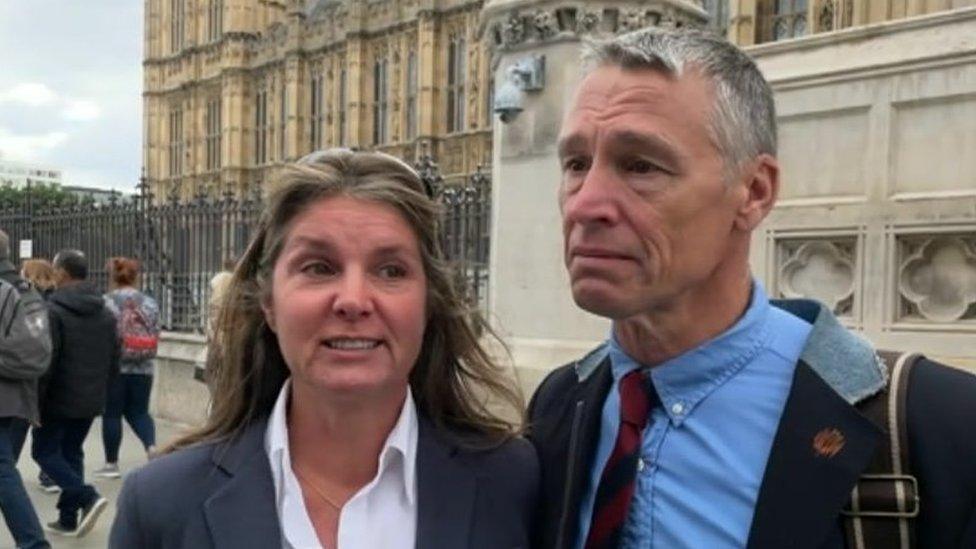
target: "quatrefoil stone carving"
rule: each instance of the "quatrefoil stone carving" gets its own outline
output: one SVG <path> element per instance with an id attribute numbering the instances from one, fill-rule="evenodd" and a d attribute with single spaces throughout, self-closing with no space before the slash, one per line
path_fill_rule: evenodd
<path id="1" fill-rule="evenodd" d="M 962 319 L 970 307 L 976 300 L 976 251 L 960 237 L 941 237 L 929 239 L 904 261 L 900 269 L 899 290 L 903 297 L 915 304 L 920 314 L 928 320 L 938 322 L 954 322 Z"/>
<path id="2" fill-rule="evenodd" d="M 832 310 L 837 311 L 839 305 L 853 296 L 855 277 L 855 266 L 836 245 L 828 241 L 815 240 L 802 243 L 782 266 L 780 272 L 780 291 L 786 298 L 810 298 L 820 301 Z"/>

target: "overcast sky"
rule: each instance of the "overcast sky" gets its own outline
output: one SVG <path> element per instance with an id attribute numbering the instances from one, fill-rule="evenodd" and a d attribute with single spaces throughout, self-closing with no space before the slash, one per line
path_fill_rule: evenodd
<path id="1" fill-rule="evenodd" d="M 0 156 L 5 159 L 35 162 L 63 169 L 65 184 L 127 189 L 134 188 L 140 173 L 142 138 L 141 117 L 143 0 L 0 0 Z"/>

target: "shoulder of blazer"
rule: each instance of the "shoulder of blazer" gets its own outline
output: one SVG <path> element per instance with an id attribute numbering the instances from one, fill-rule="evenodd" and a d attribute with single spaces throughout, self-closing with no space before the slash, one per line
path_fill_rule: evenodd
<path id="1" fill-rule="evenodd" d="M 256 451 L 263 451 L 263 436 L 267 420 L 262 419 L 254 422 L 243 430 L 239 435 L 230 439 L 203 442 L 156 458 L 132 473 L 133 483 L 137 485 L 137 494 L 152 494 L 151 501 L 139 504 L 148 506 L 159 505 L 172 505 L 179 509 L 182 497 L 189 493 L 209 492 L 232 475 L 243 459 L 250 456 Z"/>

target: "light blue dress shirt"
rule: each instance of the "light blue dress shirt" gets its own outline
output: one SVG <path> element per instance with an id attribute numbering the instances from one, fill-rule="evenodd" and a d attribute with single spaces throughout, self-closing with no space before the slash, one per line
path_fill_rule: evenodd
<path id="1" fill-rule="evenodd" d="M 799 318 L 770 305 L 762 285 L 754 281 L 751 303 L 743 316 L 728 330 L 697 348 L 647 370 L 662 402 L 652 410 L 649 424 L 644 433 L 636 489 L 622 537 L 621 548 L 707 548 L 745 547 L 758 495 L 771 447 L 790 388 L 795 368 L 812 326 Z M 596 488 L 617 436 L 620 411 L 618 382 L 627 372 L 640 367 L 611 336 L 608 347 L 612 365 L 613 385 L 603 407 L 600 436 L 593 469 L 581 503 L 579 548 L 584 546 L 591 519 Z"/>

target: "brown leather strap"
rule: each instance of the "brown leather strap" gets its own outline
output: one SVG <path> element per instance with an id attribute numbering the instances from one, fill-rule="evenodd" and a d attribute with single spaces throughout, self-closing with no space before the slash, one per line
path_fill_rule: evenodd
<path id="1" fill-rule="evenodd" d="M 914 518 L 918 512 L 918 489 L 916 480 L 911 474 L 909 455 L 906 411 L 908 380 L 913 366 L 921 356 L 917 354 L 880 351 L 879 355 L 889 371 L 890 379 L 888 389 L 858 404 L 858 409 L 877 425 L 885 429 L 889 436 L 884 438 L 868 468 L 860 478 L 851 495 L 851 499 L 844 513 L 844 526 L 848 549 L 872 549 L 879 548 L 912 549 L 915 545 Z"/>

